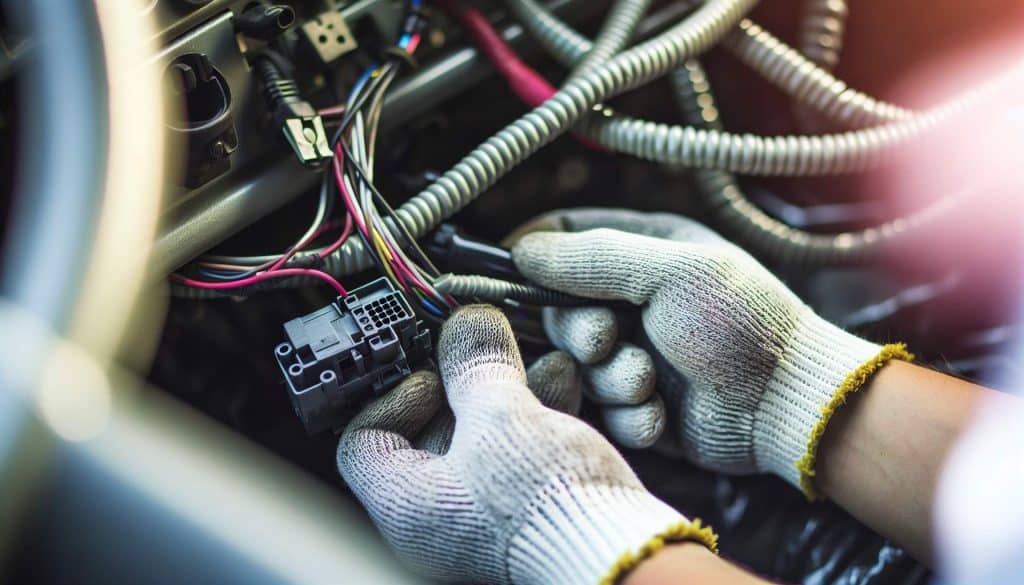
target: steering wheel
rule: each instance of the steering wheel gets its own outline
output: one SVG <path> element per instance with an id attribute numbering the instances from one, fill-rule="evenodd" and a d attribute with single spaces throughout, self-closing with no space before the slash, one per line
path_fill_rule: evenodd
<path id="1" fill-rule="evenodd" d="M 21 555 L 3 554 L 24 545 L 46 558 L 27 560 L 39 581 L 199 581 L 304 582 L 341 578 L 357 582 L 410 582 L 345 500 L 259 449 L 117 369 L 115 355 L 132 322 L 132 309 L 142 298 L 163 292 L 145 279 L 164 186 L 164 135 L 162 94 L 153 55 L 152 4 L 133 0 L 1 0 L 5 15 L 27 32 L 30 47 L 16 65 L 21 113 L 16 187 L 0 265 L 0 492 L 0 579 L 8 572 L 1 561 L 19 562 Z M 46 544 L 34 547 L 16 532 L 31 522 L 31 537 Z M 159 328 L 143 322 L 153 336 Z"/>

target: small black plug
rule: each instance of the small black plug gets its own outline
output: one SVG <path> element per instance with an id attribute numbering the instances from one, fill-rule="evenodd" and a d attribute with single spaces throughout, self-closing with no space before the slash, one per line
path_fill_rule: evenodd
<path id="1" fill-rule="evenodd" d="M 293 9 L 286 5 L 270 5 L 258 4 L 249 7 L 235 17 L 234 21 L 237 31 L 249 37 L 269 41 L 290 28 L 295 21 L 295 14 Z"/>

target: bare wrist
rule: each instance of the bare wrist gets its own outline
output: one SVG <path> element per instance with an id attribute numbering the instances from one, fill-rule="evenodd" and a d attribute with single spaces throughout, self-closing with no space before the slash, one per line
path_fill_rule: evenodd
<path id="1" fill-rule="evenodd" d="M 623 585 L 676 585 L 680 583 L 688 583 L 752 585 L 763 585 L 766 581 L 734 565 L 697 542 L 679 542 L 667 546 L 631 571 L 622 582 Z"/>

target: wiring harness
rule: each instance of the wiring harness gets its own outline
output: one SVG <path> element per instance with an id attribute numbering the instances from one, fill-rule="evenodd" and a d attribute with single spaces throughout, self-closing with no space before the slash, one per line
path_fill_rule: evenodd
<path id="1" fill-rule="evenodd" d="M 330 144 L 331 158 L 321 184 L 319 206 L 309 229 L 283 254 L 250 257 L 206 256 L 189 269 L 195 274 L 173 276 L 179 294 L 203 297 L 309 283 L 312 277 L 330 283 L 343 297 L 346 291 L 335 278 L 373 267 L 413 300 L 420 315 L 442 320 L 461 298 L 546 305 L 573 305 L 580 300 L 521 283 L 477 275 L 442 274 L 416 241 L 479 196 L 514 167 L 567 130 L 579 134 L 585 145 L 628 154 L 662 164 L 693 169 L 698 194 L 717 226 L 763 256 L 783 263 L 813 265 L 861 262 L 931 227 L 969 198 L 967 193 L 948 194 L 916 214 L 856 232 L 816 235 L 789 226 L 760 210 L 741 190 L 734 174 L 777 176 L 814 176 L 862 171 L 879 166 L 895 148 L 929 135 L 933 130 L 992 99 L 1020 77 L 1021 67 L 928 111 L 913 111 L 875 99 L 846 85 L 831 73 L 839 58 L 848 7 L 842 0 L 806 0 L 801 26 L 800 50 L 789 47 L 747 17 L 757 0 L 687 0 L 689 15 L 663 32 L 630 47 L 650 0 L 613 0 L 604 23 L 593 42 L 575 31 L 534 0 L 506 0 L 507 8 L 555 59 L 572 70 L 562 87 L 555 87 L 517 57 L 482 13 L 451 0 L 433 2 L 456 19 L 521 100 L 534 108 L 480 144 L 430 185 L 394 209 L 373 183 L 376 143 L 385 94 L 417 48 L 425 19 L 420 0 L 412 0 L 397 44 L 355 82 L 345 103 L 319 111 L 339 119 Z M 760 136 L 725 132 L 709 84 L 697 57 L 717 44 L 794 99 L 799 115 L 824 118 L 848 131 L 822 135 Z M 666 75 L 686 125 L 648 121 L 622 114 L 604 104 L 608 99 Z M 340 227 L 340 233 L 329 242 L 314 247 L 316 240 Z M 343 218 L 329 218 L 340 199 Z M 272 62 L 260 66 L 271 72 Z"/>

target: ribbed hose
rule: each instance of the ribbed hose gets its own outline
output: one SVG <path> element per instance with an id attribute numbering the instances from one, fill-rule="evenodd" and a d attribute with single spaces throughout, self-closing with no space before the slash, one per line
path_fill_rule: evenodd
<path id="1" fill-rule="evenodd" d="M 857 128 L 908 119 L 915 114 L 911 111 L 878 100 L 851 88 L 825 70 L 748 19 L 743 19 L 737 29 L 723 38 L 723 46 L 775 86 L 802 104 L 847 127 Z"/>
<path id="2" fill-rule="evenodd" d="M 608 148 L 653 161 L 682 166 L 725 170 L 739 174 L 770 176 L 815 176 L 863 171 L 879 166 L 895 148 L 922 136 L 949 120 L 984 103 L 1020 76 L 1021 70 L 1019 66 L 1008 74 L 943 105 L 923 112 L 905 121 L 877 127 L 835 134 L 816 136 L 777 136 L 769 137 L 650 122 L 619 115 L 589 117 L 580 129 L 584 134 Z"/>
<path id="3" fill-rule="evenodd" d="M 488 302 L 500 302 L 509 299 L 526 304 L 544 306 L 579 306 L 593 304 L 593 299 L 585 299 L 532 285 L 520 284 L 498 279 L 476 275 L 443 274 L 435 280 L 434 285 L 439 292 L 461 298 L 472 298 Z"/>
<path id="4" fill-rule="evenodd" d="M 824 71 L 833 72 L 838 65 L 843 44 L 848 10 L 846 0 L 804 0 L 798 38 L 798 46 L 801 54 Z M 826 126 L 820 114 L 804 104 L 796 103 L 793 108 L 795 123 L 799 129 L 808 134 L 821 133 Z"/>
<path id="5" fill-rule="evenodd" d="M 398 208 L 396 215 L 414 237 L 419 237 L 464 207 L 518 164 L 578 122 L 595 104 L 646 83 L 680 65 L 685 60 L 709 48 L 730 29 L 756 4 L 758 0 L 710 0 L 688 18 L 660 35 L 620 54 L 603 64 L 570 81 L 547 101 L 500 131 L 480 145 L 431 185 Z M 338 252 L 325 259 L 328 271 L 334 274 L 347 274 L 369 266 L 369 261 L 358 239 L 350 238 Z"/>
<path id="6" fill-rule="evenodd" d="M 615 0 L 601 28 L 592 43 L 591 48 L 586 55 L 575 67 L 570 78 L 574 78 L 608 61 L 625 48 L 633 36 L 638 25 L 650 5 L 650 0 Z"/>
<path id="7" fill-rule="evenodd" d="M 945 198 L 912 216 L 860 231 L 832 235 L 814 234 L 792 228 L 766 214 L 745 196 L 730 173 L 724 171 L 697 169 L 695 174 L 701 194 L 705 197 L 712 216 L 719 227 L 762 255 L 778 262 L 811 265 L 859 262 L 901 243 L 956 207 L 963 201 L 963 196 Z M 551 52 L 556 59 L 570 66 L 589 50 L 589 41 L 531 0 L 507 0 L 510 8 Z M 722 128 L 718 111 L 705 74 L 697 61 L 690 58 L 685 65 L 670 74 L 670 80 L 676 89 L 676 97 L 687 121 L 698 128 L 720 132 Z M 745 48 L 756 45 L 769 49 L 780 47 L 780 43 L 745 19 L 736 32 L 752 42 L 740 44 Z M 840 88 L 824 75 L 814 73 L 803 76 L 827 87 Z M 786 59 L 792 67 L 804 71 L 812 68 L 798 60 Z M 755 60 L 765 64 L 767 70 L 785 67 L 760 57 Z M 849 100 L 864 107 L 879 102 L 862 100 Z M 843 95 L 844 89 L 837 89 L 836 96 Z M 561 40 L 558 45 L 551 40 Z"/>
<path id="8" fill-rule="evenodd" d="M 798 85 L 778 84 L 783 89 L 791 88 L 811 104 L 826 108 L 826 112 L 854 121 L 893 117 L 904 119 L 900 122 L 863 130 L 823 136 L 788 136 L 768 137 L 745 135 L 647 122 L 605 110 L 605 116 L 589 116 L 580 129 L 593 140 L 608 148 L 659 162 L 691 167 L 712 168 L 745 174 L 810 176 L 862 171 L 878 166 L 893 147 L 917 139 L 931 129 L 988 99 L 1021 74 L 1020 67 L 1001 77 L 936 108 L 908 117 L 900 109 L 851 90 L 826 72 L 822 71 L 750 22 L 737 42 L 750 43 L 751 50 L 737 53 L 751 57 L 750 64 L 766 68 L 765 75 L 775 75 L 769 66 L 780 66 L 783 73 L 797 67 L 801 74 L 786 73 L 783 79 L 797 79 Z M 569 61 L 589 49 L 587 40 L 532 0 L 507 0 L 511 9 L 522 21 L 524 28 L 533 34 L 561 61 Z M 565 37 L 557 46 L 550 41 L 556 34 Z"/>
<path id="9" fill-rule="evenodd" d="M 534 0 L 506 0 L 506 4 L 512 14 L 523 26 L 526 31 L 552 56 L 563 65 L 570 68 L 575 67 L 591 50 L 593 46 L 591 40 L 581 35 Z"/>
<path id="10" fill-rule="evenodd" d="M 877 165 L 890 148 L 920 134 L 947 117 L 974 104 L 975 100 L 965 99 L 917 116 L 900 124 L 855 132 L 814 137 L 800 136 L 764 137 L 752 135 L 737 135 L 719 131 L 655 123 L 624 116 L 606 109 L 603 116 L 590 116 L 580 128 L 590 138 L 608 148 L 659 162 L 690 167 L 713 168 L 748 174 L 769 175 L 818 175 L 864 170 Z M 533 0 L 507 0 L 510 9 L 530 32 L 560 61 L 572 64 L 591 48 L 589 41 Z M 756 55 L 771 55 L 775 46 L 764 46 L 767 37 L 749 27 L 741 33 L 754 45 L 764 47 Z M 819 74 L 803 75 L 799 79 L 838 89 L 831 75 L 823 71 Z M 839 100 L 840 88 L 834 99 L 855 108 L 869 102 L 849 98 L 856 93 Z M 791 59 L 755 59 L 755 63 L 792 65 Z M 805 89 L 808 95 L 819 95 Z"/>
<path id="11" fill-rule="evenodd" d="M 865 261 L 899 246 L 954 210 L 967 198 L 962 195 L 946 197 L 913 215 L 859 231 L 836 234 L 814 234 L 793 228 L 766 214 L 746 197 L 731 174 L 723 171 L 699 169 L 694 171 L 698 191 L 704 200 L 716 227 L 762 256 L 781 264 L 820 265 L 852 264 Z M 669 74 L 676 100 L 686 121 L 694 125 L 716 130 L 721 128 L 720 118 L 704 71 L 696 60 L 690 59 L 685 66 Z"/>
<path id="12" fill-rule="evenodd" d="M 748 19 L 743 19 L 738 27 L 723 39 L 723 44 L 743 62 L 792 97 L 826 116 L 851 127 L 859 127 L 904 119 L 913 114 L 897 106 L 880 101 L 848 87 L 825 70 L 819 67 Z M 552 56 L 562 64 L 572 67 L 590 51 L 592 44 L 588 39 L 550 13 L 545 7 L 533 0 L 506 0 L 509 10 Z"/>
<path id="13" fill-rule="evenodd" d="M 799 50 L 811 62 L 827 71 L 833 71 L 838 64 L 843 43 L 848 9 L 846 0 L 805 0 L 799 30 Z"/>

